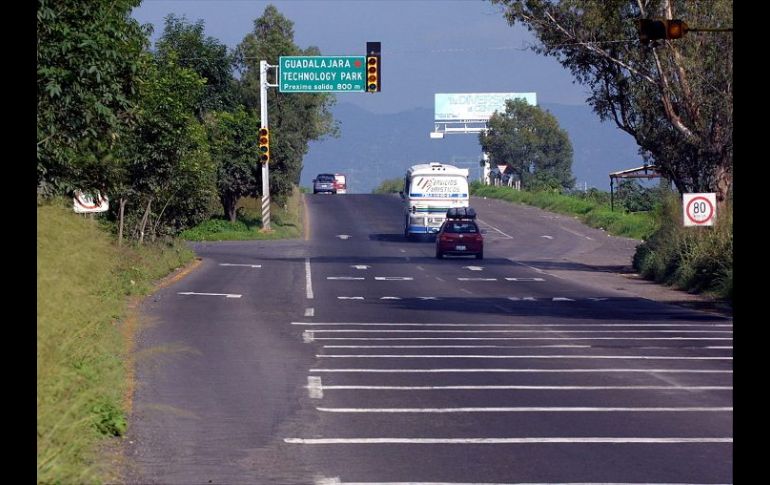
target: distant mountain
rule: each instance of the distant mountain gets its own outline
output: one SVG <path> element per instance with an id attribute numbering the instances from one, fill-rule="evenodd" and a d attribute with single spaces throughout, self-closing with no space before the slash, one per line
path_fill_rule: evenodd
<path id="1" fill-rule="evenodd" d="M 434 129 L 432 108 L 420 108 L 393 114 L 376 114 L 349 103 L 339 103 L 332 108 L 333 115 L 341 123 L 341 136 L 311 143 L 309 152 L 305 158 L 300 184 L 309 187 L 317 173 L 328 172 L 345 173 L 347 177 L 348 191 L 352 193 L 369 193 L 384 180 L 403 176 L 407 168 L 416 163 L 439 161 L 470 169 L 471 179 L 478 179 L 482 173 L 479 163 L 481 152 L 477 135 L 447 135 L 442 139 L 429 139 L 429 133 Z M 573 173 L 579 185 L 609 190 L 609 172 L 643 165 L 633 139 L 610 123 L 601 123 L 589 107 L 552 104 L 540 105 L 556 116 L 562 128 L 568 132 L 574 149 Z"/>

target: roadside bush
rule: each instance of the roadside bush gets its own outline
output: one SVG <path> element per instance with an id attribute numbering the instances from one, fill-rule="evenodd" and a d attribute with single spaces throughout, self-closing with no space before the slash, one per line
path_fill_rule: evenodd
<path id="1" fill-rule="evenodd" d="M 732 221 L 732 208 L 730 204 L 718 214 L 717 224 L 713 227 L 684 227 L 681 203 L 678 197 L 670 196 L 656 212 L 660 227 L 648 240 L 638 247 L 633 259 L 634 268 L 644 277 L 693 292 L 708 292 L 731 301 L 732 293 L 733 236 Z"/>

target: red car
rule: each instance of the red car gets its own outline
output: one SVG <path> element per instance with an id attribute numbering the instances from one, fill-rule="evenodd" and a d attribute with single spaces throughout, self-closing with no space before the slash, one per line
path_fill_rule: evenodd
<path id="1" fill-rule="evenodd" d="M 458 210 L 449 209 L 447 217 L 436 236 L 436 258 L 440 259 L 447 255 L 475 255 L 476 259 L 483 259 L 483 237 L 479 228 L 475 221 L 475 211 L 471 208 L 462 208 Z"/>

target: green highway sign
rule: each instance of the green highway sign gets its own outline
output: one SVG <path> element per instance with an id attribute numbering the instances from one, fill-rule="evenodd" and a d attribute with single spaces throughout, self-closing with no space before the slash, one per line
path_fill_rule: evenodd
<path id="1" fill-rule="evenodd" d="M 279 74 L 278 79 L 279 91 L 283 93 L 310 92 L 365 92 L 365 73 L 366 65 L 365 56 L 280 56 L 279 61 Z"/>

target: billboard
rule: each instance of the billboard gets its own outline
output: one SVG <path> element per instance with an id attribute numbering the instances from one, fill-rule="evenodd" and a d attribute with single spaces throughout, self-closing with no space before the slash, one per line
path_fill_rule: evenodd
<path id="1" fill-rule="evenodd" d="M 537 105 L 536 92 L 528 93 L 435 93 L 435 112 L 434 121 L 482 120 L 487 121 L 495 111 L 505 112 L 505 100 L 519 98 L 523 99 L 530 105 Z"/>

